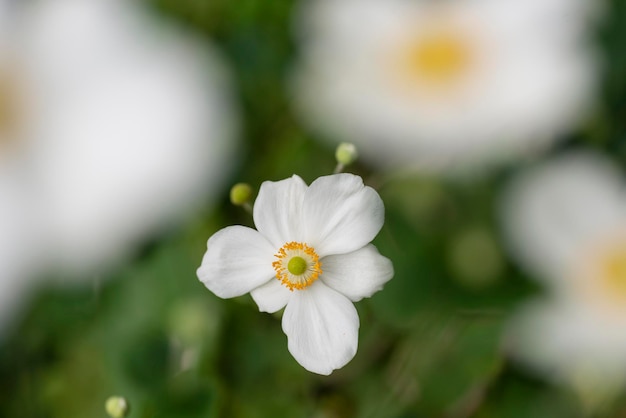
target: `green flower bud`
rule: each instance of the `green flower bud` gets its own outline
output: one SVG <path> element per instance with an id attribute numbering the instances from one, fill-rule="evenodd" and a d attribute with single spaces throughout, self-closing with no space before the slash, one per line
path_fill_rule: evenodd
<path id="1" fill-rule="evenodd" d="M 108 415 L 113 418 L 123 418 L 127 416 L 129 412 L 130 407 L 127 401 L 124 397 L 116 396 L 111 396 L 106 400 L 105 405 L 105 409 Z"/>
<path id="2" fill-rule="evenodd" d="M 230 199 L 232 204 L 238 206 L 242 206 L 249 202 L 251 199 L 253 191 L 251 186 L 246 183 L 237 183 L 231 188 L 230 193 Z"/>
<path id="3" fill-rule="evenodd" d="M 336 150 L 335 155 L 338 164 L 345 166 L 349 165 L 356 161 L 358 157 L 358 153 L 356 148 L 354 144 L 350 143 L 344 143 L 340 143 Z"/>

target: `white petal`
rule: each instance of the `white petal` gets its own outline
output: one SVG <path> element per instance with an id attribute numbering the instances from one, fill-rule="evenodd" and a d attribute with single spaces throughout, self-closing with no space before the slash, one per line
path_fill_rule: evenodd
<path id="1" fill-rule="evenodd" d="M 599 240 L 607 237 L 626 222 L 626 193 L 619 171 L 608 161 L 596 155 L 579 153 L 565 156 L 547 163 L 524 175 L 515 182 L 505 196 L 502 213 L 505 230 L 512 251 L 523 264 L 541 278 L 549 279 L 552 284 L 568 276 L 567 270 L 573 267 L 577 259 Z"/>
<path id="2" fill-rule="evenodd" d="M 283 314 L 282 327 L 288 338 L 288 349 L 293 356 L 303 367 L 312 372 L 324 375 L 328 375 L 334 370 L 342 367 L 352 359 L 357 351 L 359 320 L 355 307 L 346 297 L 318 281 L 305 290 L 294 292 Z"/>
<path id="3" fill-rule="evenodd" d="M 207 288 L 221 298 L 229 298 L 245 294 L 269 281 L 275 273 L 272 266 L 273 255 L 274 249 L 263 236 L 253 229 L 241 226 L 230 226 L 217 232 L 208 240 L 207 249 L 200 266 L 197 271 L 198 278 L 205 284 Z"/>
<path id="4" fill-rule="evenodd" d="M 269 240 L 277 249 L 281 247 L 287 242 L 301 240 L 301 215 L 302 205 L 307 185 L 299 176 L 294 175 L 290 178 L 275 182 L 267 181 L 263 182 L 254 205 L 254 220 L 257 230 Z"/>
<path id="5" fill-rule="evenodd" d="M 320 177 L 312 183 L 306 192 L 303 206 L 307 242 L 314 247 L 317 253 L 322 257 L 326 255 L 347 253 L 358 249 L 371 242 L 383 225 L 384 219 L 384 206 L 382 200 L 374 189 L 364 185 L 360 177 L 350 174 L 338 174 L 329 176 Z"/>
<path id="6" fill-rule="evenodd" d="M 390 260 L 379 253 L 375 246 L 370 244 L 363 248 L 347 254 L 335 255 L 325 257 L 321 260 L 323 273 L 320 278 L 327 285 L 336 290 L 355 302 L 372 295 L 383 288 L 384 284 L 392 278 L 394 273 L 393 266 Z"/>
<path id="7" fill-rule="evenodd" d="M 42 238 L 42 228 L 39 224 L 40 216 L 38 201 L 31 194 L 30 184 L 23 181 L 19 165 L 20 161 L 9 153 L 0 156 L 0 232 L 0 266 L 2 270 L 0 277 L 0 343 L 4 342 L 15 321 L 26 308 L 28 300 L 36 283 L 36 277 L 47 267 L 45 253 L 46 242 Z"/>
<path id="8" fill-rule="evenodd" d="M 255 289 L 250 292 L 252 297 L 258 306 L 260 311 L 263 312 L 274 313 L 285 307 L 293 293 L 277 279 L 274 279 Z"/>

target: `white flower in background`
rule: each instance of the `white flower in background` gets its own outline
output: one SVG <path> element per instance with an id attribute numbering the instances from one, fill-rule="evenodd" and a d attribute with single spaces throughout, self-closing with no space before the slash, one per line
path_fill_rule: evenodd
<path id="1" fill-rule="evenodd" d="M 23 303 L 28 297 L 29 291 L 33 285 L 32 280 L 28 280 L 37 270 L 36 261 L 41 255 L 36 233 L 38 230 L 34 222 L 35 218 L 32 213 L 33 205 L 26 190 L 17 173 L 14 173 L 9 161 L 4 161 L 0 158 L 0 272 L 0 342 L 3 337 L 3 331 L 12 324 L 16 316 L 20 314 Z"/>
<path id="2" fill-rule="evenodd" d="M 626 184 L 622 173 L 608 161 L 597 155 L 578 153 L 564 156 L 555 161 L 547 163 L 524 175 L 513 184 L 504 201 L 503 219 L 511 251 L 521 264 L 548 288 L 549 295 L 526 306 L 511 324 L 509 347 L 515 357 L 552 378 L 576 386 L 582 390 L 590 390 L 581 385 L 595 386 L 595 390 L 602 390 L 625 383 L 626 369 Z"/>
<path id="3" fill-rule="evenodd" d="M 208 44 L 198 42 L 149 17 L 138 3 L 119 0 L 35 0 L 31 2 L 0 2 L 4 36 L 0 44 L 0 152 L 5 160 L 12 159 L 27 174 L 30 193 L 42 212 L 38 217 L 42 224 L 38 240 L 47 242 L 51 258 L 62 266 L 84 272 L 125 256 L 140 242 L 178 218 L 194 204 L 204 203 L 218 191 L 235 162 L 233 158 L 235 126 L 225 71 Z"/>
<path id="4" fill-rule="evenodd" d="M 484 0 L 446 1 L 406 0 L 313 0 L 304 2 L 296 24 L 303 56 L 295 71 L 294 88 L 301 117 L 313 128 L 332 141 L 347 140 L 356 144 L 366 160 L 384 167 L 409 166 L 425 170 L 467 169 L 533 152 L 549 144 L 579 121 L 592 97 L 597 64 L 586 41 L 586 30 L 597 3 L 584 0 Z"/>
<path id="5" fill-rule="evenodd" d="M 261 311 L 273 313 L 286 306 L 282 320 L 282 327 L 288 338 L 288 350 L 305 369 L 325 376 L 342 367 L 354 357 L 358 344 L 359 319 L 353 303 L 378 291 L 394 275 L 391 261 L 380 255 L 375 247 L 369 243 L 378 233 L 384 223 L 384 206 L 379 196 L 372 188 L 364 186 L 361 177 L 349 174 L 337 174 L 318 178 L 308 187 L 297 175 L 279 182 L 263 182 L 254 206 L 254 220 L 257 230 L 242 226 L 231 226 L 218 231 L 208 240 L 207 251 L 198 272 L 198 278 L 214 293 L 223 299 L 239 296 L 249 292 Z"/>

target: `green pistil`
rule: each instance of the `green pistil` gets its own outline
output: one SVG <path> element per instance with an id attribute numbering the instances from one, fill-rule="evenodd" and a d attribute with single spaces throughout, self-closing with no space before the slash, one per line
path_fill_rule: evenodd
<path id="1" fill-rule="evenodd" d="M 287 267 L 289 272 L 294 275 L 299 276 L 297 275 L 302 275 L 307 269 L 307 262 L 301 257 L 296 256 L 290 259 Z"/>

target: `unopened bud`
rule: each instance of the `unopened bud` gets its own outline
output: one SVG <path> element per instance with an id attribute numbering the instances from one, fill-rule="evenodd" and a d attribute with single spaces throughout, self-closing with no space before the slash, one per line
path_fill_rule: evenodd
<path id="1" fill-rule="evenodd" d="M 123 418 L 127 416 L 129 412 L 130 407 L 127 401 L 124 397 L 116 396 L 111 396 L 106 400 L 105 405 L 105 409 L 108 415 L 113 418 Z"/>
<path id="2" fill-rule="evenodd" d="M 251 199 L 253 191 L 251 186 L 246 183 L 237 183 L 231 188 L 230 193 L 230 199 L 232 204 L 238 206 L 242 206 L 249 202 Z"/>
<path id="3" fill-rule="evenodd" d="M 358 157 L 358 153 L 356 148 L 354 144 L 350 143 L 344 143 L 340 143 L 336 150 L 335 155 L 338 164 L 345 166 L 349 165 L 356 161 Z"/>

